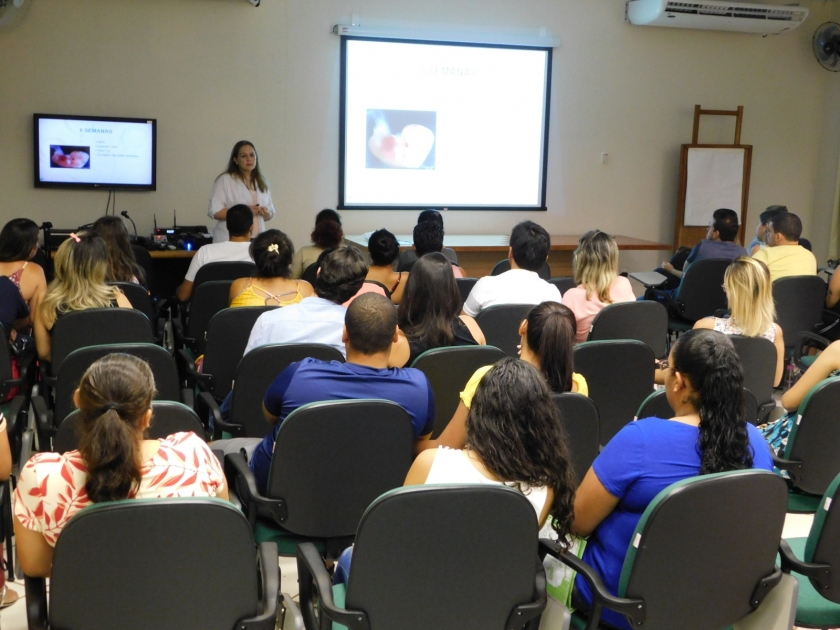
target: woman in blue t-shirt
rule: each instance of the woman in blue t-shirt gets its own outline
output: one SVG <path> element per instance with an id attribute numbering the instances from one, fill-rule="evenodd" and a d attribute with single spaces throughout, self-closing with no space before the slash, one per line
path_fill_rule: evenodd
<path id="1" fill-rule="evenodd" d="M 676 482 L 696 475 L 751 468 L 772 469 L 771 453 L 760 432 L 746 421 L 742 390 L 742 368 L 731 340 L 722 333 L 704 328 L 686 332 L 672 348 L 665 374 L 666 396 L 675 414 L 672 419 L 648 418 L 628 424 L 611 440 L 593 464 L 577 491 L 573 532 L 589 537 L 583 559 L 601 575 L 610 592 L 616 595 L 624 559 L 637 524 L 648 505 L 661 490 Z M 591 590 L 586 580 L 579 575 L 575 587 L 575 601 L 582 609 L 589 609 L 592 601 Z M 622 615 L 606 610 L 602 620 L 618 628 L 631 628 Z"/>

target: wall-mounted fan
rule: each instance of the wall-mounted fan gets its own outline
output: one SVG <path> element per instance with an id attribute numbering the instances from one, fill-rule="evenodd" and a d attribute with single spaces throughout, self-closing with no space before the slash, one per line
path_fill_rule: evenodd
<path id="1" fill-rule="evenodd" d="M 812 41 L 813 51 L 817 59 L 822 66 L 829 71 L 836 72 L 840 71 L 840 24 L 833 22 L 826 22 L 819 26 L 815 32 Z"/>

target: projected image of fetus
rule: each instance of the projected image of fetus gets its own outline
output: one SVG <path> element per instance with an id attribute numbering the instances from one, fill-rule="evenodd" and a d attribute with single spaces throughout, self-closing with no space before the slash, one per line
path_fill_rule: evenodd
<path id="1" fill-rule="evenodd" d="M 70 146 L 50 145 L 51 161 L 50 168 L 57 168 L 90 169 L 90 147 L 84 146 Z"/>
<path id="2" fill-rule="evenodd" d="M 367 135 L 366 168 L 377 168 L 430 169 L 435 169 L 435 153 L 434 149 L 436 128 L 436 111 L 419 111 L 368 109 L 367 114 Z"/>

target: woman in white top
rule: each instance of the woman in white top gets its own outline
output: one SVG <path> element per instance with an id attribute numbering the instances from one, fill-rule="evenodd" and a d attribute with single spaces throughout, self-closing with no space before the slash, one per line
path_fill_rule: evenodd
<path id="1" fill-rule="evenodd" d="M 245 139 L 236 143 L 232 150 L 226 171 L 217 177 L 214 183 L 209 205 L 208 216 L 217 220 L 213 233 L 213 243 L 229 241 L 229 237 L 225 222 L 228 209 L 234 205 L 241 204 L 249 206 L 254 214 L 254 236 L 266 230 L 265 222 L 274 217 L 275 211 L 269 186 L 259 168 L 257 154 L 253 144 Z"/>

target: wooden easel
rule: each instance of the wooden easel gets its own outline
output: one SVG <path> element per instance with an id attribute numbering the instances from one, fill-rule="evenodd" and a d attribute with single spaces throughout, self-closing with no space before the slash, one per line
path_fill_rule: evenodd
<path id="1" fill-rule="evenodd" d="M 743 106 L 738 106 L 736 110 L 703 110 L 699 104 L 695 105 L 693 126 L 692 143 L 681 145 L 680 180 L 674 242 L 675 251 L 681 246 L 693 247 L 706 236 L 707 226 L 686 225 L 686 201 L 690 185 L 688 168 L 689 162 L 689 153 L 694 149 L 707 149 L 738 150 L 743 151 L 743 160 L 742 187 L 740 199 L 740 208 L 731 208 L 739 213 L 740 230 L 739 237 L 742 244 L 744 242 L 748 200 L 751 163 L 752 145 L 744 145 L 740 144 L 743 115 Z M 699 144 L 700 117 L 704 115 L 711 116 L 735 116 L 734 144 Z M 712 213 L 717 208 L 708 208 L 709 219 Z"/>

